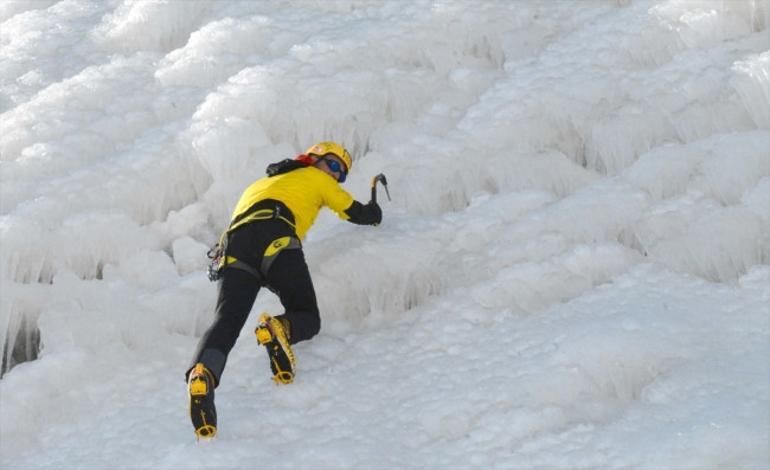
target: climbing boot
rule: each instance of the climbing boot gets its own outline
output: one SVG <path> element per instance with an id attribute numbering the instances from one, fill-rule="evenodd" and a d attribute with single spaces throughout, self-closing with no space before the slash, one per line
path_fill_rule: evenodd
<path id="1" fill-rule="evenodd" d="M 255 332 L 258 343 L 265 346 L 270 360 L 270 364 L 273 375 L 273 380 L 278 384 L 288 384 L 293 382 L 295 367 L 295 357 L 289 343 L 289 338 L 290 332 L 289 325 L 287 320 L 274 318 L 264 312 L 260 318 Z"/>
<path id="2" fill-rule="evenodd" d="M 189 404 L 190 417 L 195 430 L 195 433 L 198 438 L 212 438 L 216 435 L 217 429 L 217 422 L 216 411 L 214 403 L 214 378 L 210 371 L 201 363 L 197 363 L 190 372 L 188 380 Z"/>

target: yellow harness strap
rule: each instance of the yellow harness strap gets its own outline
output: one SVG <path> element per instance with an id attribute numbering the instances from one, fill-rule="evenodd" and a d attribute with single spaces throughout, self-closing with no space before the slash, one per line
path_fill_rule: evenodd
<path id="1" fill-rule="evenodd" d="M 244 224 L 258 220 L 268 220 L 273 218 L 284 221 L 286 223 L 295 230 L 295 224 L 293 223 L 287 218 L 281 215 L 275 216 L 275 210 L 271 209 L 260 209 L 262 210 L 257 210 L 248 215 L 229 227 L 226 233 L 230 232 Z"/>
<path id="2" fill-rule="evenodd" d="M 266 279 L 269 270 L 279 253 L 285 249 L 297 249 L 301 248 L 301 243 L 297 238 L 289 236 L 284 236 L 273 241 L 268 246 L 263 254 L 261 265 L 259 270 L 240 260 L 233 256 L 225 255 L 220 262 L 219 269 L 226 267 L 231 267 L 247 271 L 261 280 Z"/>
<path id="3" fill-rule="evenodd" d="M 285 236 L 275 240 L 268 245 L 263 255 L 260 271 L 266 276 L 272 264 L 279 253 L 285 249 L 297 249 L 301 248 L 301 243 L 297 238 L 289 236 Z"/>

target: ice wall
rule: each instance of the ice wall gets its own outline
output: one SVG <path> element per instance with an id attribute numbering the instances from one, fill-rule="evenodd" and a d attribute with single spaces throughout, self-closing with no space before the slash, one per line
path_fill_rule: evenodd
<path id="1" fill-rule="evenodd" d="M 760 241 L 768 223 L 749 208 L 726 210 L 768 173 L 767 138 L 768 115 L 767 2 L 672 2 L 589 3 L 570 10 L 537 3 L 526 8 L 481 3 L 477 15 L 465 15 L 468 5 L 417 3 L 402 11 L 398 22 L 387 21 L 397 10 L 396 4 L 320 3 L 284 10 L 279 3 L 129 2 L 110 5 L 67 1 L 5 5 L 2 44 L 8 70 L 2 90 L 9 108 L 2 116 L 3 189 L 0 199 L 5 221 L 3 276 L 11 283 L 48 283 L 61 268 L 87 279 L 101 276 L 103 266 L 121 262 L 144 250 L 170 253 L 173 240 L 191 235 L 203 244 L 209 243 L 241 190 L 268 162 L 300 151 L 307 143 L 330 136 L 346 143 L 365 169 L 386 169 L 399 184 L 397 207 L 424 215 L 463 210 L 477 195 L 541 189 L 563 199 L 607 175 L 628 178 L 650 196 L 626 221 L 608 232 L 601 227 L 608 216 L 588 210 L 598 234 L 583 226 L 555 225 L 565 239 L 615 240 L 678 269 L 713 279 L 730 279 L 767 258 L 766 244 Z M 741 222 L 746 230 L 706 242 L 702 234 L 726 221 Z M 674 211 L 680 224 L 661 224 L 657 211 L 679 197 L 695 201 Z M 55 20 L 64 24 L 41 42 L 31 40 Z M 617 21 L 584 21 L 600 12 L 616 17 Z M 317 14 L 316 28 L 301 27 Z M 351 182 L 361 193 L 365 178 Z M 525 236 L 538 239 L 538 231 L 530 228 Z M 448 27 L 452 35 L 435 34 Z"/>
<path id="2" fill-rule="evenodd" d="M 21 360 L 64 354 L 98 355 L 107 350 L 116 362 L 147 356 L 156 344 L 200 334 L 210 317 L 215 288 L 203 278 L 206 246 L 214 242 L 242 188 L 258 176 L 269 162 L 297 154 L 318 139 L 336 139 L 352 150 L 356 164 L 346 188 L 366 200 L 370 175 L 386 172 L 395 201 L 385 205 L 386 222 L 375 231 L 344 226 L 326 214 L 305 244 L 328 331 L 336 332 L 394 321 L 431 300 L 453 303 L 471 299 L 468 316 L 484 318 L 502 310 L 524 315 L 543 311 L 587 293 L 645 261 L 686 276 L 730 284 L 770 259 L 770 0 L 527 2 L 453 2 L 111 1 L 63 0 L 1 3 L 0 22 L 0 327 L 4 372 Z"/>

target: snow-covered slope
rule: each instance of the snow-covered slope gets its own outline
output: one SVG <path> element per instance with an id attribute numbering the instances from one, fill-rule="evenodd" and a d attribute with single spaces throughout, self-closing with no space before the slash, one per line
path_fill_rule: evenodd
<path id="1" fill-rule="evenodd" d="M 188 468 L 193 461 L 209 468 L 710 468 L 770 468 L 770 91 L 770 0 L 413 1 L 4 0 L 0 5 L 0 330 L 4 374 L 0 383 L 0 468 Z M 205 278 L 205 250 L 217 237 L 241 191 L 271 162 L 294 155 L 321 138 L 338 140 L 351 149 L 356 163 L 345 187 L 362 201 L 368 199 L 368 182 L 375 173 L 387 173 L 394 202 L 383 202 L 385 221 L 378 227 L 356 227 L 323 213 L 304 245 L 322 310 L 322 334 L 297 346 L 298 377 L 292 386 L 276 387 L 269 379 L 267 360 L 254 341 L 252 317 L 233 351 L 217 395 L 220 431 L 213 443 L 196 443 L 188 417 L 183 375 L 198 338 L 212 318 L 216 287 Z M 265 290 L 253 310 L 281 312 L 277 299 Z"/>

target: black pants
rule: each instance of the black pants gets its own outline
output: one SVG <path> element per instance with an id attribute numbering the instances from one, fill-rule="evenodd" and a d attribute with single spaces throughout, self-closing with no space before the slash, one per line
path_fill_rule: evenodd
<path id="1" fill-rule="evenodd" d="M 212 372 L 218 386 L 225 366 L 227 357 L 248 317 L 259 290 L 264 285 L 278 295 L 285 310 L 284 314 L 277 317 L 288 319 L 290 328 L 290 340 L 292 344 L 312 338 L 320 329 L 320 319 L 315 292 L 302 249 L 284 249 L 277 256 L 262 282 L 246 271 L 235 268 L 226 268 L 218 285 L 218 297 L 214 321 L 199 342 L 192 364 L 201 362 Z M 283 236 L 295 236 L 290 226 L 279 220 L 268 220 L 249 223 L 230 233 L 226 253 L 256 268 L 260 267 L 262 255 L 269 244 Z"/>

